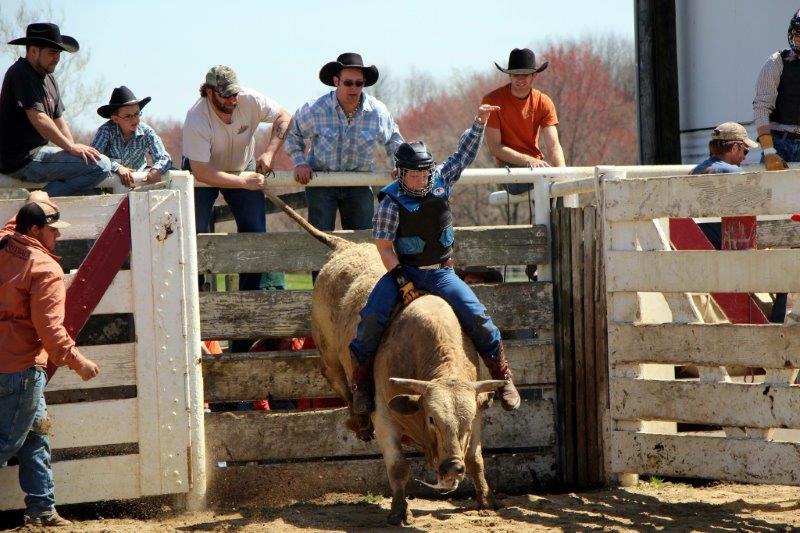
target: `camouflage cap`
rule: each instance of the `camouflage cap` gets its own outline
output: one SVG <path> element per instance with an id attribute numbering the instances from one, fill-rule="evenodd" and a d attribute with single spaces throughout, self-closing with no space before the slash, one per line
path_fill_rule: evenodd
<path id="1" fill-rule="evenodd" d="M 205 84 L 214 89 L 223 97 L 229 97 L 242 91 L 239 84 L 238 79 L 234 71 L 230 67 L 223 65 L 215 65 L 207 72 L 206 77 Z"/>

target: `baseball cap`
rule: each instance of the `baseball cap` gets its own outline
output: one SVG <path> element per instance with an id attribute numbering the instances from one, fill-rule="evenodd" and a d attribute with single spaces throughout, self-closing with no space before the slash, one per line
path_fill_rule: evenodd
<path id="1" fill-rule="evenodd" d="M 760 147 L 757 143 L 749 138 L 746 129 L 741 124 L 734 122 L 726 122 L 718 126 L 712 131 L 711 138 L 713 140 L 736 141 L 744 142 L 748 147 L 753 148 Z"/>
<path id="2" fill-rule="evenodd" d="M 48 226 L 59 229 L 68 227 L 71 225 L 65 221 L 60 220 L 60 213 L 55 205 L 42 202 L 31 202 L 22 206 L 18 212 L 16 218 L 16 223 L 17 227 Z"/>
<path id="3" fill-rule="evenodd" d="M 207 72 L 205 82 L 207 86 L 214 88 L 220 94 L 224 97 L 229 97 L 242 91 L 239 84 L 238 79 L 234 71 L 230 67 L 223 65 L 215 65 Z"/>

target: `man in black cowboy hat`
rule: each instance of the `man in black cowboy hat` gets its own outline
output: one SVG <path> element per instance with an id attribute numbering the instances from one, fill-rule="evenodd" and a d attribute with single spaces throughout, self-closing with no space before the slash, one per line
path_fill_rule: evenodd
<path id="1" fill-rule="evenodd" d="M 153 183 L 160 181 L 161 177 L 171 167 L 171 158 L 162 141 L 153 128 L 141 121 L 142 109 L 152 100 L 149 96 L 138 100 L 133 92 L 124 85 L 113 89 L 109 103 L 98 108 L 97 112 L 100 116 L 109 120 L 98 128 L 91 146 L 111 159 L 111 170 L 118 175 L 124 184 L 129 187 L 134 185 L 133 173 L 147 169 L 146 182 Z M 152 166 L 148 167 L 146 155 L 150 155 Z"/>
<path id="2" fill-rule="evenodd" d="M 318 78 L 326 85 L 336 89 L 304 105 L 294 115 L 284 148 L 294 163 L 295 181 L 306 186 L 317 171 L 372 171 L 374 167 L 373 153 L 376 145 L 382 145 L 391 161 L 397 148 L 403 141 L 398 128 L 385 105 L 375 98 L 363 92 L 363 88 L 375 84 L 380 76 L 375 65 L 365 66 L 361 56 L 355 53 L 343 53 L 334 61 L 324 64 Z M 319 229 L 329 231 L 334 229 L 337 210 L 341 214 L 342 229 L 367 229 L 371 227 L 374 208 L 373 194 L 370 187 L 308 187 L 306 191 L 310 222 Z M 307 143 L 311 148 L 306 155 Z"/>
<path id="3" fill-rule="evenodd" d="M 28 25 L 25 37 L 12 40 L 9 44 L 26 46 L 26 56 L 18 59 L 6 72 L 0 94 L 0 171 L 22 180 L 48 184 L 43 188 L 52 196 L 63 196 L 79 194 L 92 189 L 99 183 L 110 176 L 111 161 L 92 147 L 75 142 L 69 127 L 63 116 L 64 108 L 57 83 L 53 75 L 62 51 L 76 52 L 80 47 L 74 38 L 61 34 L 57 25 L 50 23 L 36 23 Z M 49 141 L 57 147 L 47 146 Z"/>
<path id="4" fill-rule="evenodd" d="M 533 88 L 533 83 L 536 76 L 547 68 L 547 62 L 537 66 L 535 53 L 528 48 L 519 49 L 515 48 L 510 53 L 506 70 L 496 63 L 496 68 L 510 76 L 510 83 L 491 92 L 483 97 L 482 103 L 499 106 L 501 110 L 490 117 L 486 130 L 486 141 L 491 153 L 496 159 L 498 166 L 519 167 L 535 167 L 566 166 L 556 127 L 558 123 L 555 106 L 547 95 Z M 530 190 L 530 184 L 508 185 L 507 190 L 513 194 Z M 544 143 L 545 156 L 539 146 L 540 135 Z"/>

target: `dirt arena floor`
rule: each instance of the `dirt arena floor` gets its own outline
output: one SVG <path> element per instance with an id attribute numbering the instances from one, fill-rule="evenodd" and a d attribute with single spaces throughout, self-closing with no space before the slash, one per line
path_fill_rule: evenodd
<path id="1" fill-rule="evenodd" d="M 696 486 L 655 480 L 634 488 L 599 490 L 574 493 L 501 496 L 504 508 L 496 512 L 474 510 L 471 500 L 409 500 L 415 519 L 409 530 L 482 532 L 563 531 L 605 530 L 612 531 L 750 531 L 755 532 L 800 530 L 800 487 L 743 485 L 718 483 Z M 147 506 L 106 504 L 65 508 L 63 514 L 78 521 L 72 528 L 60 528 L 56 531 L 126 532 L 135 533 L 172 531 L 269 532 L 375 530 L 387 528 L 385 521 L 389 505 L 389 499 L 374 495 L 332 494 L 313 502 L 278 508 L 242 508 L 194 513 L 174 513 L 164 503 Z M 1 513 L 6 527 L 17 527 L 22 519 L 20 513 Z"/>

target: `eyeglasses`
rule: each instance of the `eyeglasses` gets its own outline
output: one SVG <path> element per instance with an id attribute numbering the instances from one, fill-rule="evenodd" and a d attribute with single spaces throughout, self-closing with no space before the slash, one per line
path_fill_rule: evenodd
<path id="1" fill-rule="evenodd" d="M 144 114 L 143 113 L 142 111 L 138 111 L 136 112 L 124 115 L 117 115 L 120 119 L 125 120 L 131 120 L 131 119 L 140 117 Z"/>
<path id="2" fill-rule="evenodd" d="M 60 212 L 56 211 L 56 212 L 50 214 L 46 214 L 45 217 L 45 225 L 54 223 L 58 221 L 60 217 Z"/>
<path id="3" fill-rule="evenodd" d="M 357 87 L 362 87 L 366 84 L 364 80 L 342 80 L 341 82 L 344 86 L 349 87 L 351 87 L 355 85 Z"/>

